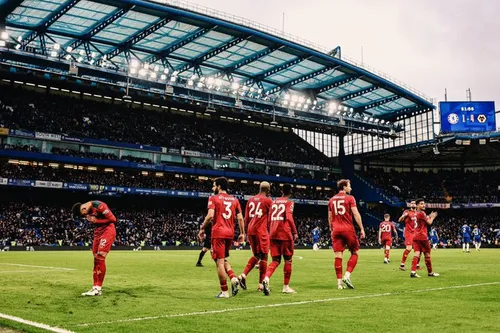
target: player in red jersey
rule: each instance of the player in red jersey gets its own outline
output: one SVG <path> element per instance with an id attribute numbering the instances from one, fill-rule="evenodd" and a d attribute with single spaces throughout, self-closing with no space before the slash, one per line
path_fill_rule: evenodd
<path id="1" fill-rule="evenodd" d="M 284 184 L 282 190 L 282 197 L 277 199 L 272 203 L 270 219 L 270 228 L 271 250 L 272 262 L 268 267 L 263 282 L 263 291 L 267 297 L 270 293 L 269 281 L 274 272 L 281 262 L 281 257 L 285 260 L 284 268 L 284 284 L 282 292 L 288 294 L 297 292 L 288 286 L 292 272 L 292 259 L 294 252 L 294 243 L 298 237 L 297 231 L 293 217 L 294 203 L 290 199 L 292 192 L 292 186 L 289 184 Z"/>
<path id="2" fill-rule="evenodd" d="M 398 221 L 400 223 L 405 222 L 404 235 L 406 248 L 403 254 L 402 259 L 400 266 L 400 270 L 404 271 L 406 270 L 405 265 L 407 259 L 410 253 L 413 248 L 413 237 L 414 231 L 416 224 L 416 205 L 414 200 L 410 202 L 410 210 L 405 210 L 401 216 Z M 419 265 L 417 265 L 417 269 L 421 269 Z"/>
<path id="3" fill-rule="evenodd" d="M 396 228 L 393 222 L 390 221 L 390 215 L 385 213 L 384 217 L 384 221 L 380 223 L 379 228 L 379 237 L 378 235 L 379 244 L 384 247 L 384 263 L 386 264 L 390 263 L 389 255 L 392 244 L 392 233 L 394 233 L 396 241 L 398 238 L 398 236 Z"/>
<path id="4" fill-rule="evenodd" d="M 247 231 L 248 240 L 252 249 L 253 255 L 249 260 L 243 272 L 239 277 L 239 281 L 242 289 L 247 290 L 246 278 L 249 273 L 258 263 L 260 275 L 259 280 L 259 290 L 263 289 L 262 282 L 266 273 L 269 248 L 269 236 L 268 229 L 269 213 L 271 209 L 272 201 L 269 197 L 270 191 L 270 184 L 267 182 L 261 182 L 260 187 L 260 193 L 248 200 L 245 211 L 245 228 Z"/>
<path id="5" fill-rule="evenodd" d="M 232 295 L 236 296 L 238 292 L 239 282 L 226 258 L 229 257 L 229 252 L 234 239 L 235 230 L 234 219 L 237 218 L 239 224 L 240 232 L 238 239 L 239 242 L 243 242 L 245 238 L 244 224 L 241 207 L 238 199 L 228 194 L 228 180 L 224 177 L 220 177 L 215 179 L 213 186 L 214 195 L 209 198 L 208 205 L 208 212 L 203 223 L 200 228 L 199 235 L 200 240 L 204 238 L 205 229 L 209 223 L 212 223 L 211 245 L 212 249 L 212 257 L 216 262 L 221 291 L 215 298 L 229 298 L 226 274 L 231 279 L 232 291 Z"/>
<path id="6" fill-rule="evenodd" d="M 428 237 L 428 226 L 432 224 L 434 220 L 437 216 L 437 212 L 432 212 L 428 217 L 425 212 L 426 207 L 424 199 L 418 199 L 416 202 L 416 221 L 413 239 L 414 257 L 412 261 L 412 267 L 410 277 L 413 278 L 417 278 L 421 277 L 416 272 L 416 268 L 419 261 L 421 253 L 423 253 L 425 257 L 425 261 L 429 277 L 436 277 L 440 274 L 433 272 L 431 260 L 431 248 Z"/>
<path id="7" fill-rule="evenodd" d="M 85 217 L 89 222 L 95 226 L 94 231 L 94 237 L 92 246 L 92 250 L 94 257 L 93 282 L 93 287 L 88 292 L 82 293 L 82 296 L 102 296 L 102 286 L 106 272 L 106 266 L 105 259 L 111 248 L 111 247 L 115 240 L 116 234 L 115 224 L 117 219 L 105 203 L 100 201 L 90 201 L 85 203 L 77 203 L 73 205 L 72 212 L 74 217 Z"/>
<path id="8" fill-rule="evenodd" d="M 355 289 L 350 279 L 351 274 L 357 263 L 358 259 L 359 243 L 352 220 L 354 218 L 360 229 L 360 238 L 365 239 L 365 233 L 360 213 L 357 208 L 355 198 L 350 195 L 351 190 L 351 185 L 350 180 L 342 179 L 337 184 L 339 192 L 330 199 L 328 207 L 328 217 L 332 240 L 333 248 L 335 255 L 335 267 L 338 283 L 338 289 L 344 289 L 344 283 L 351 289 Z M 350 250 L 351 256 L 348 262 L 346 273 L 342 279 L 342 263 L 343 253 L 346 247 Z"/>

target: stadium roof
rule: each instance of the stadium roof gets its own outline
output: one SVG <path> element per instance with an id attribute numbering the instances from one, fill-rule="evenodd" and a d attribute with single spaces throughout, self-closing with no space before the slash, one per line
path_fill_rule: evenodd
<path id="1" fill-rule="evenodd" d="M 341 57 L 340 47 L 327 52 L 283 34 L 279 35 L 268 32 L 262 27 L 249 27 L 248 22 L 237 22 L 234 17 L 220 18 L 221 14 L 213 11 L 209 15 L 188 9 L 189 5 L 178 0 L 158 2 L 135 0 L 112 1 L 62 0 L 22 0 L 0 1 L 0 16 L 12 42 L 20 44 L 15 47 L 24 48 L 29 47 L 45 55 L 56 54 L 59 58 L 70 57 L 75 60 L 92 64 L 112 66 L 118 69 L 128 68 L 133 59 L 161 73 L 167 70 L 183 79 L 220 78 L 245 89 L 258 90 L 262 96 L 272 96 L 281 100 L 287 100 L 305 106 L 307 99 L 317 102 L 317 108 L 343 109 L 388 120 L 395 120 L 397 116 L 435 108 L 430 99 L 352 63 Z"/>

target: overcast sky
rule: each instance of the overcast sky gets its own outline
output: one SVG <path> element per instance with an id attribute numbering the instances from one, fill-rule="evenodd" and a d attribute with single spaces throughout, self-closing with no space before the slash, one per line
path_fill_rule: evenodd
<path id="1" fill-rule="evenodd" d="M 306 0 L 189 0 L 191 2 L 240 16 L 281 30 L 283 12 L 285 12 L 285 31 L 331 49 L 340 44 L 343 54 L 361 61 L 361 46 L 363 46 L 364 62 L 373 67 L 388 74 L 439 101 L 444 100 L 444 89 L 448 88 L 448 100 L 466 100 L 466 88 L 471 88 L 473 100 L 493 100 L 497 102 L 496 109 L 500 107 L 500 1 L 492 0 Z"/>

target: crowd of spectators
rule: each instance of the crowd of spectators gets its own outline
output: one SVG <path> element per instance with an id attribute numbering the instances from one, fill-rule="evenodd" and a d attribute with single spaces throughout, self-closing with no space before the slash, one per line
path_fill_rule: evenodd
<path id="1" fill-rule="evenodd" d="M 426 172 L 400 172 L 393 170 L 386 172 L 382 169 L 369 169 L 360 174 L 369 180 L 389 194 L 403 200 L 419 198 L 423 198 L 430 202 L 437 203 L 444 203 L 448 202 L 457 203 L 498 203 L 500 199 L 500 169 L 494 170 L 469 171 L 453 170 L 441 170 L 437 172 L 430 171 Z"/>
<path id="2" fill-rule="evenodd" d="M 95 171 L 36 165 L 23 165 L 8 163 L 0 164 L 0 178 L 6 178 L 79 183 L 101 185 L 110 185 L 127 187 L 162 189 L 203 192 L 212 192 L 212 180 L 205 177 L 201 179 L 197 176 L 176 174 L 172 173 L 161 173 L 161 177 L 155 172 L 149 172 L 134 170 L 118 170 L 107 172 L 101 169 Z M 294 198 L 307 199 L 327 200 L 333 193 L 332 191 L 320 190 L 313 186 L 296 186 L 293 192 Z M 237 195 L 254 194 L 258 189 L 258 185 L 252 183 L 254 181 L 237 180 L 230 184 L 230 192 Z M 276 197 L 281 195 L 279 186 L 272 186 L 272 195 Z"/>
<path id="3" fill-rule="evenodd" d="M 328 158 L 294 133 L 251 127 L 240 124 L 198 118 L 194 116 L 180 116 L 169 112 L 150 111 L 129 106 L 40 93 L 18 88 L 3 87 L 0 97 L 0 127 L 29 130 L 73 136 L 108 140 L 206 152 L 215 155 L 229 154 L 233 155 L 319 165 L 330 165 Z"/>

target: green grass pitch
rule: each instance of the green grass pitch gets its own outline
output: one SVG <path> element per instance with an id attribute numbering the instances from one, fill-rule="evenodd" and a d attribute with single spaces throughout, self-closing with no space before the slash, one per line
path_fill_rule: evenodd
<path id="1" fill-rule="evenodd" d="M 383 264 L 383 252 L 379 250 L 361 250 L 359 263 L 352 276 L 356 290 L 337 290 L 333 264 L 333 252 L 324 248 L 317 252 L 310 250 L 297 250 L 294 258 L 291 285 L 298 293 L 294 295 L 282 295 L 282 265 L 271 279 L 271 295 L 267 297 L 256 291 L 258 270 L 251 271 L 248 280 L 249 289 L 230 299 L 214 299 L 219 290 L 215 267 L 207 254 L 204 260 L 205 268 L 194 267 L 199 251 L 170 251 L 152 252 L 112 251 L 107 260 L 107 273 L 102 297 L 86 298 L 79 295 L 91 287 L 93 258 L 90 252 L 0 252 L 0 313 L 77 332 L 209 332 L 222 331 L 243 332 L 427 332 L 431 331 L 450 332 L 475 330 L 482 332 L 500 331 L 499 309 L 500 289 L 500 250 L 490 249 L 464 254 L 459 250 L 436 250 L 432 253 L 434 269 L 442 276 L 430 279 L 422 269 L 420 279 L 409 279 L 409 272 L 399 271 L 398 265 L 403 250 L 391 250 L 392 264 Z M 236 273 L 241 272 L 250 254 L 248 250 L 232 251 L 230 260 Z M 16 331 L 41 332 L 47 331 L 0 318 L 0 332 L 7 327 Z M 62 270 L 56 268 L 69 268 L 75 270 Z"/>

